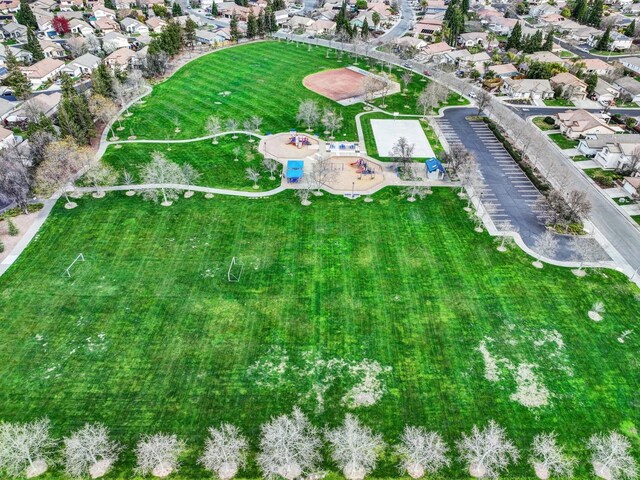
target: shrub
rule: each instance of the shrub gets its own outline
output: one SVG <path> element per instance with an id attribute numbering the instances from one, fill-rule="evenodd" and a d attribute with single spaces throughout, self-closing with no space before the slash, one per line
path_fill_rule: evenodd
<path id="1" fill-rule="evenodd" d="M 599 185 L 606 188 L 614 186 L 613 185 L 613 179 L 602 172 L 596 172 L 593 176 L 594 181 Z"/>
<path id="2" fill-rule="evenodd" d="M 8 224 L 8 234 L 11 236 L 17 236 L 19 233 L 19 229 L 11 219 L 9 219 L 7 220 Z"/>
<path id="3" fill-rule="evenodd" d="M 4 243 L 0 240 L 0 253 L 3 253 L 5 249 L 5 247 Z"/>
<path id="4" fill-rule="evenodd" d="M 546 116 L 543 121 L 545 123 L 551 125 L 555 125 L 555 121 L 552 117 L 548 116 Z"/>

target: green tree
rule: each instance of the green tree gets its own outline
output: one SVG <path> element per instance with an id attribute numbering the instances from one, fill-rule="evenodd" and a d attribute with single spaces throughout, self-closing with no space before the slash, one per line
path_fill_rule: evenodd
<path id="1" fill-rule="evenodd" d="M 625 27 L 623 32 L 625 36 L 631 37 L 635 37 L 636 24 L 636 20 L 634 18 L 633 20 L 630 24 Z"/>
<path id="2" fill-rule="evenodd" d="M 603 0 L 594 0 L 589 9 L 588 15 L 586 23 L 591 26 L 595 27 L 599 27 L 600 25 L 603 13 Z"/>
<path id="3" fill-rule="evenodd" d="M 92 137 L 96 134 L 92 115 L 89 108 L 87 97 L 83 94 L 77 92 L 73 86 L 73 81 L 69 75 L 65 73 L 61 76 L 62 82 L 62 99 L 59 106 L 58 113 L 58 122 L 62 137 L 70 136 L 79 144 L 84 145 L 89 144 Z"/>
<path id="4" fill-rule="evenodd" d="M 598 77 L 596 73 L 588 75 L 584 80 L 587 85 L 587 91 L 590 95 L 591 94 L 595 91 L 596 85 L 597 87 Z"/>
<path id="5" fill-rule="evenodd" d="M 587 0 L 576 0 L 571 11 L 571 17 L 579 22 L 582 22 L 587 14 L 588 5 L 587 4 Z"/>
<path id="6" fill-rule="evenodd" d="M 247 19 L 246 37 L 250 39 L 252 39 L 256 37 L 258 28 L 257 27 L 257 20 L 253 12 L 253 9 L 250 9 Z"/>
<path id="7" fill-rule="evenodd" d="M 552 51 L 554 42 L 553 31 L 549 31 L 549 32 L 546 37 L 545 41 L 542 47 L 542 50 L 547 51 Z"/>
<path id="8" fill-rule="evenodd" d="M 522 45 L 522 28 L 520 22 L 517 22 L 508 38 L 507 37 L 506 48 L 507 50 L 514 49 L 519 50 Z"/>
<path id="9" fill-rule="evenodd" d="M 257 35 L 262 38 L 265 35 L 266 31 L 266 24 L 264 10 L 260 10 L 259 14 L 257 18 Z"/>
<path id="10" fill-rule="evenodd" d="M 461 4 L 460 8 L 463 15 L 464 16 L 468 16 L 468 14 L 470 6 L 470 1 L 468 0 L 461 0 Z"/>
<path id="11" fill-rule="evenodd" d="M 365 17 L 363 21 L 362 27 L 361 30 L 361 37 L 365 40 L 367 40 L 369 36 L 369 26 L 367 18 Z"/>
<path id="12" fill-rule="evenodd" d="M 24 48 L 32 54 L 33 60 L 37 61 L 41 60 L 45 58 L 44 52 L 32 28 L 29 25 L 27 28 L 27 42 Z"/>
<path id="13" fill-rule="evenodd" d="M 43 113 L 39 113 L 37 119 L 28 123 L 26 131 L 27 136 L 30 137 L 34 134 L 38 132 L 46 132 L 52 135 L 56 134 L 55 130 L 54 125 L 51 119 Z"/>
<path id="14" fill-rule="evenodd" d="M 114 82 L 113 76 L 105 63 L 101 62 L 92 74 L 91 82 L 93 94 L 100 95 L 104 97 L 113 99 L 115 97 Z"/>
<path id="15" fill-rule="evenodd" d="M 572 17 L 572 13 L 570 9 L 569 8 L 565 6 L 562 10 L 560 14 L 565 18 L 570 18 Z"/>
<path id="16" fill-rule="evenodd" d="M 237 17 L 234 13 L 231 19 L 230 24 L 230 33 L 231 39 L 232 41 L 237 43 L 238 42 L 240 37 L 240 33 L 238 27 L 238 21 Z"/>
<path id="17" fill-rule="evenodd" d="M 116 10 L 116 6 L 113 0 L 105 0 L 104 2 L 104 6 L 112 10 Z"/>
<path id="18" fill-rule="evenodd" d="M 20 0 L 20 5 L 19 10 L 15 14 L 16 21 L 21 24 L 33 28 L 31 29 L 37 30 L 38 26 L 36 18 L 29 6 L 27 0 Z"/>
<path id="19" fill-rule="evenodd" d="M 25 74 L 20 70 L 20 66 L 16 58 L 8 46 L 5 50 L 5 64 L 8 72 L 4 80 L 4 84 L 10 87 L 16 98 L 23 100 L 27 98 L 31 95 L 31 83 Z"/>
<path id="20" fill-rule="evenodd" d="M 182 16 L 183 12 L 181 7 L 177 0 L 175 0 L 172 6 L 172 15 L 173 17 L 177 17 Z"/>
<path id="21" fill-rule="evenodd" d="M 286 4 L 285 0 L 272 0 L 272 3 L 273 11 L 285 10 L 286 8 Z"/>
<path id="22" fill-rule="evenodd" d="M 554 76 L 559 73 L 566 72 L 567 68 L 563 65 L 557 62 L 553 63 L 531 62 L 528 69 L 527 74 L 528 78 L 537 79 L 548 79 Z"/>
<path id="23" fill-rule="evenodd" d="M 166 6 L 164 5 L 159 4 L 155 4 L 151 7 L 155 15 L 162 18 L 167 18 L 168 16 L 168 11 Z"/>
<path id="24" fill-rule="evenodd" d="M 217 17 L 219 14 L 218 8 L 216 2 L 215 4 L 215 0 L 212 4 L 211 11 L 212 16 Z"/>
<path id="25" fill-rule="evenodd" d="M 374 29 L 376 29 L 376 31 L 381 20 L 379 13 L 374 11 L 371 17 L 374 24 Z"/>
<path id="26" fill-rule="evenodd" d="M 197 24 L 190 17 L 185 21 L 184 35 L 184 39 L 187 46 L 193 47 L 196 43 L 197 38 L 196 33 Z"/>
<path id="27" fill-rule="evenodd" d="M 171 57 L 177 55 L 183 47 L 183 38 L 181 25 L 173 20 L 169 20 L 160 35 L 159 40 L 161 49 Z"/>
<path id="28" fill-rule="evenodd" d="M 603 51 L 608 51 L 611 41 L 610 39 L 611 27 L 607 27 L 603 35 L 599 38 L 597 43 L 595 47 L 597 51 L 598 50 Z"/>

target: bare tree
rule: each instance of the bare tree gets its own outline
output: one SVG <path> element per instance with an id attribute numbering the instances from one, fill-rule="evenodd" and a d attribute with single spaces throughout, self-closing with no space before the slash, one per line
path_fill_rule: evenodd
<path id="1" fill-rule="evenodd" d="M 532 446 L 532 455 L 530 458 L 530 462 L 534 469 L 537 477 L 542 480 L 546 480 L 551 476 L 565 477 L 570 478 L 573 474 L 573 469 L 576 463 L 575 459 L 566 455 L 562 446 L 557 444 L 557 436 L 553 433 L 544 433 L 535 435 Z"/>
<path id="2" fill-rule="evenodd" d="M 363 82 L 363 86 L 365 98 L 365 101 L 371 101 L 379 91 L 383 88 L 382 81 L 377 76 L 373 75 L 367 75 Z"/>
<path id="3" fill-rule="evenodd" d="M 396 446 L 396 451 L 400 458 L 400 463 L 399 467 L 401 474 L 407 473 L 414 479 L 422 478 L 426 473 L 435 474 L 441 469 L 450 465 L 450 460 L 447 456 L 448 448 L 440 434 L 436 432 L 430 432 L 421 427 L 416 427 L 406 426 L 400 440 L 400 444 Z"/>
<path id="4" fill-rule="evenodd" d="M 266 170 L 269 171 L 270 175 L 269 179 L 272 180 L 276 180 L 275 173 L 278 169 L 280 164 L 275 159 L 267 157 L 266 156 L 263 160 L 263 165 Z"/>
<path id="5" fill-rule="evenodd" d="M 589 440 L 587 445 L 591 452 L 591 459 L 595 475 L 606 480 L 632 480 L 638 477 L 638 465 L 631 453 L 631 445 L 628 439 L 617 432 L 612 431 L 607 434 L 595 434 Z"/>
<path id="6" fill-rule="evenodd" d="M 38 191 L 44 195 L 50 195 L 59 190 L 63 193 L 67 202 L 66 206 L 71 209 L 76 204 L 70 201 L 67 192 L 67 187 L 72 179 L 72 176 L 80 170 L 82 166 L 88 164 L 88 159 L 90 154 L 87 148 L 78 146 L 73 140 L 68 138 L 49 143 L 45 148 L 44 155 L 44 159 L 36 170 L 36 186 Z"/>
<path id="7" fill-rule="evenodd" d="M 497 229 L 501 234 L 500 246 L 497 247 L 497 251 L 504 252 L 507 250 L 506 245 L 507 241 L 512 238 L 505 233 L 512 232 L 517 232 L 518 228 L 511 222 L 512 221 L 508 219 L 495 222 L 495 225 Z"/>
<path id="8" fill-rule="evenodd" d="M 414 202 L 418 199 L 423 199 L 428 195 L 428 190 L 426 186 L 417 184 L 413 184 L 402 189 L 401 194 L 404 197 L 410 202 Z"/>
<path id="9" fill-rule="evenodd" d="M 321 157 L 313 162 L 312 170 L 310 174 L 310 178 L 316 189 L 316 195 L 320 195 L 323 193 L 319 190 L 324 186 L 330 183 L 336 179 L 337 173 L 333 168 L 332 164 L 329 157 Z"/>
<path id="10" fill-rule="evenodd" d="M 46 472 L 53 460 L 53 450 L 57 443 L 50 436 L 50 422 L 46 417 L 29 423 L 0 423 L 0 470 L 12 477 L 26 476 L 28 478 L 36 477 Z"/>
<path id="11" fill-rule="evenodd" d="M 409 85 L 413 79 L 413 75 L 410 71 L 406 70 L 402 75 L 401 78 L 402 84 L 403 82 L 405 93 L 408 89 Z"/>
<path id="12" fill-rule="evenodd" d="M 0 172 L 3 172 L 0 176 L 0 192 L 10 201 L 15 202 L 24 213 L 28 213 L 28 207 L 29 193 L 31 189 L 32 180 L 32 176 L 24 158 L 19 153 L 16 148 L 5 148 L 0 151 Z"/>
<path id="13" fill-rule="evenodd" d="M 388 74 L 382 71 L 379 76 L 380 78 L 380 83 L 381 87 L 380 91 L 381 95 L 381 101 L 380 108 L 386 108 L 386 98 L 393 84 L 392 80 Z"/>
<path id="14" fill-rule="evenodd" d="M 191 191 L 190 187 L 195 183 L 202 177 L 201 173 L 190 164 L 186 163 L 181 166 L 183 176 L 185 182 L 189 188 L 189 190 L 185 193 L 185 197 L 189 198 L 193 195 L 193 191 Z"/>
<path id="15" fill-rule="evenodd" d="M 85 424 L 83 428 L 73 433 L 70 437 L 64 438 L 64 446 L 63 453 L 65 469 L 68 475 L 72 477 L 82 477 L 88 474 L 93 478 L 99 478 L 108 473 L 117 459 L 122 448 L 119 443 L 110 439 L 108 428 L 101 424 Z"/>
<path id="16" fill-rule="evenodd" d="M 492 99 L 491 94 L 484 90 L 481 90 L 479 94 L 477 96 L 476 101 L 478 108 L 478 113 L 480 113 L 488 106 L 489 106 Z"/>
<path id="17" fill-rule="evenodd" d="M 321 121 L 322 124 L 329 133 L 330 138 L 334 138 L 334 131 L 339 130 L 342 126 L 343 121 L 343 117 L 339 114 L 333 109 L 328 108 L 324 110 Z"/>
<path id="18" fill-rule="evenodd" d="M 101 162 L 98 162 L 91 165 L 91 166 L 86 172 L 84 176 L 87 181 L 93 185 L 96 190 L 94 197 L 97 198 L 101 198 L 105 195 L 104 190 L 100 187 L 114 185 L 117 181 L 118 176 L 116 171 L 110 166 Z"/>
<path id="19" fill-rule="evenodd" d="M 580 190 L 573 190 L 568 192 L 565 198 L 567 206 L 568 221 L 578 222 L 583 218 L 587 216 L 591 210 L 591 204 L 589 201 L 585 192 Z"/>
<path id="20" fill-rule="evenodd" d="M 72 35 L 66 42 L 67 47 L 68 47 L 73 58 L 76 58 L 88 52 L 88 47 L 87 42 L 85 38 L 81 36 L 76 37 Z"/>
<path id="21" fill-rule="evenodd" d="M 223 423 L 218 429 L 211 427 L 209 429 L 209 438 L 206 440 L 204 452 L 198 461 L 202 466 L 216 475 L 221 480 L 229 480 L 236 476 L 238 470 L 246 465 L 246 461 L 248 449 L 248 443 L 246 438 L 242 435 L 237 427 L 231 424 Z"/>
<path id="22" fill-rule="evenodd" d="M 268 423 L 261 427 L 260 452 L 256 460 L 265 477 L 269 480 L 279 477 L 289 480 L 293 480 L 304 474 L 312 472 L 322 459 L 319 452 L 321 445 L 317 429 L 308 420 L 299 408 L 295 407 L 290 415 L 283 415 L 274 418 Z"/>
<path id="23" fill-rule="evenodd" d="M 497 478 L 500 471 L 506 470 L 510 463 L 517 461 L 519 452 L 512 442 L 507 438 L 505 430 L 494 421 L 490 420 L 489 424 L 481 430 L 474 424 L 470 435 L 463 434 L 457 445 L 462 460 L 468 465 L 470 475 L 477 478 Z"/>
<path id="24" fill-rule="evenodd" d="M 207 119 L 205 127 L 207 131 L 212 137 L 212 144 L 218 144 L 217 136 L 221 131 L 221 126 L 220 119 L 215 116 L 211 116 Z"/>
<path id="25" fill-rule="evenodd" d="M 138 443 L 135 452 L 137 460 L 136 473 L 143 475 L 151 474 L 157 477 L 165 477 L 175 471 L 179 468 L 179 458 L 185 449 L 185 444 L 174 435 L 158 433 L 154 435 L 144 435 Z"/>
<path id="26" fill-rule="evenodd" d="M 227 119 L 226 122 L 226 127 L 227 131 L 236 132 L 238 131 L 239 127 L 239 122 L 235 119 Z M 232 136 L 233 139 L 237 139 L 238 135 L 234 132 Z"/>
<path id="27" fill-rule="evenodd" d="M 347 414 L 342 425 L 327 432 L 326 436 L 331 448 L 331 457 L 334 462 L 342 471 L 347 480 L 361 480 L 376 467 L 377 461 L 385 446 L 381 434 L 374 434 L 370 428 L 361 424 L 357 418 L 351 414 Z"/>
<path id="28" fill-rule="evenodd" d="M 144 199 L 151 200 L 155 202 L 162 198 L 161 206 L 170 206 L 179 196 L 179 190 L 166 184 L 185 184 L 184 174 L 181 168 L 176 164 L 169 161 L 163 153 L 155 151 L 152 154 L 152 161 L 144 166 L 141 171 L 141 179 L 143 184 L 156 185 L 156 187 L 146 188 L 141 193 Z"/>
<path id="29" fill-rule="evenodd" d="M 559 247 L 559 244 L 555 234 L 549 230 L 545 230 L 545 232 L 535 237 L 533 250 L 535 251 L 537 260 L 533 264 L 538 268 L 544 267 L 541 261 L 542 257 L 551 258 L 555 255 Z"/>
<path id="30" fill-rule="evenodd" d="M 263 122 L 263 118 L 259 116 L 255 115 L 253 115 L 249 120 L 250 122 L 251 130 L 259 133 L 260 132 L 260 128 Z"/>
<path id="31" fill-rule="evenodd" d="M 448 89 L 438 82 L 432 81 L 420 94 L 417 101 L 418 106 L 423 110 L 423 116 L 426 116 L 429 110 L 437 108 L 441 102 L 447 101 L 448 93 Z"/>
<path id="32" fill-rule="evenodd" d="M 89 107 L 92 114 L 97 120 L 107 125 L 112 119 L 116 117 L 118 110 L 115 103 L 111 99 L 98 95 L 93 94 L 89 99 Z M 115 137 L 112 130 L 111 132 L 112 137 Z"/>
<path id="33" fill-rule="evenodd" d="M 394 144 L 391 151 L 393 158 L 398 164 L 402 174 L 405 175 L 411 175 L 410 166 L 413 161 L 413 153 L 415 148 L 415 144 L 410 144 L 406 137 L 402 136 Z"/>
<path id="34" fill-rule="evenodd" d="M 259 172 L 252 168 L 248 168 L 245 170 L 246 174 L 246 178 L 250 180 L 254 183 L 253 187 L 254 189 L 258 189 L 259 188 L 258 184 L 258 180 L 259 180 L 261 176 Z"/>
<path id="35" fill-rule="evenodd" d="M 444 160 L 447 165 L 452 173 L 459 174 L 460 169 L 466 164 L 467 165 L 475 163 L 475 159 L 472 154 L 461 145 L 455 144 L 450 148 L 448 153 L 445 153 Z"/>
<path id="36" fill-rule="evenodd" d="M 304 124 L 307 128 L 307 131 L 312 131 L 314 126 L 317 124 L 320 118 L 320 109 L 318 104 L 316 101 L 309 99 L 301 101 L 299 108 L 296 118 L 297 121 Z"/>

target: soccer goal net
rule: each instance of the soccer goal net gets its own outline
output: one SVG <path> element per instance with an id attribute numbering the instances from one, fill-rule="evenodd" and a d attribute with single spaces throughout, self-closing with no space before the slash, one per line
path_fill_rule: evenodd
<path id="1" fill-rule="evenodd" d="M 71 268 L 73 267 L 75 263 L 80 261 L 83 262 L 85 261 L 84 255 L 81 252 L 65 270 L 62 276 L 66 276 L 71 277 Z"/>
<path id="2" fill-rule="evenodd" d="M 235 257 L 233 257 L 230 264 L 228 271 L 228 282 L 239 282 L 244 268 L 244 264 Z"/>

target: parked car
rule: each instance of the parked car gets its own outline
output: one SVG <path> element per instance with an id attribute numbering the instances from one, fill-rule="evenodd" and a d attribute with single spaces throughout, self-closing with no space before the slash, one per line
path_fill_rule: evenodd
<path id="1" fill-rule="evenodd" d="M 431 72 L 427 70 L 425 70 L 424 69 L 423 74 L 428 77 L 429 76 L 431 76 Z"/>
<path id="2" fill-rule="evenodd" d="M 477 98 L 477 96 L 475 92 L 471 92 L 467 95 L 471 98 L 475 98 L 473 99 Z"/>

